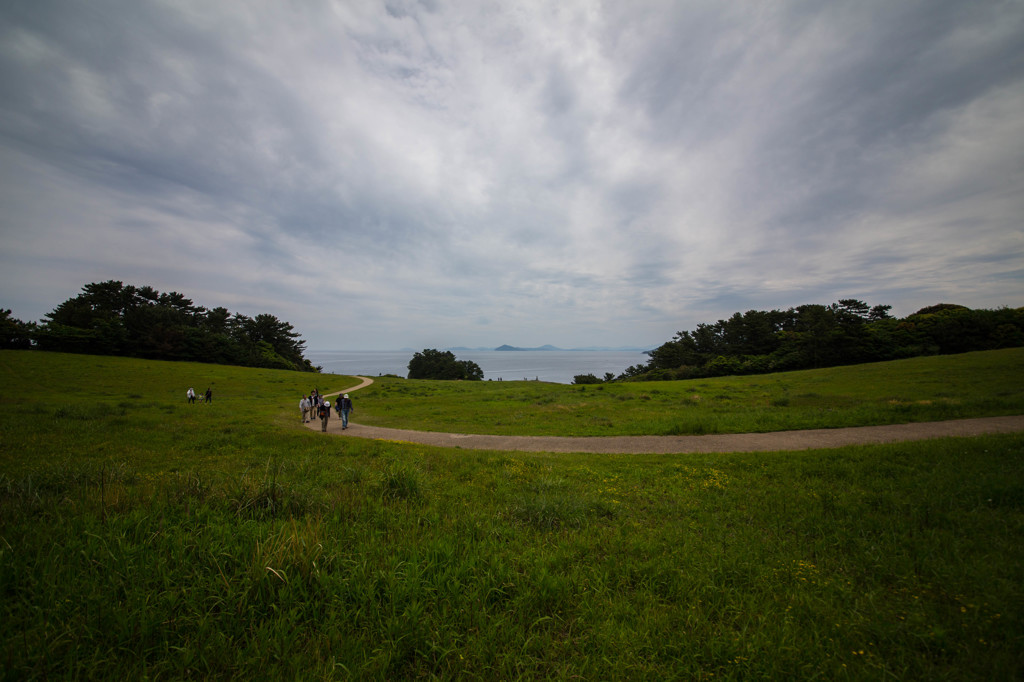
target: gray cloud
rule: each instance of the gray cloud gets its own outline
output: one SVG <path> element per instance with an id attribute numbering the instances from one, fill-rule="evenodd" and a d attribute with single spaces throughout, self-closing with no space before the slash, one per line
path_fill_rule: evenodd
<path id="1" fill-rule="evenodd" d="M 314 348 L 497 345 L 514 337 L 522 345 L 657 344 L 678 330 L 740 311 L 856 297 L 893 305 L 899 315 L 942 300 L 986 307 L 1021 304 L 1024 198 L 1024 7 L 1004 2 L 681 3 L 655 0 L 633 3 L 312 2 L 296 8 L 264 1 L 156 3 L 15 0 L 0 7 L 0 290 L 17 317 L 36 320 L 87 282 L 112 278 L 184 292 L 200 302 L 249 313 L 271 312 L 294 323 Z"/>

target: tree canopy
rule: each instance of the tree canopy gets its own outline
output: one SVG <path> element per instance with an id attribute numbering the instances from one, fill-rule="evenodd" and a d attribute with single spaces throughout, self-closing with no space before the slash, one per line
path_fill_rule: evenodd
<path id="1" fill-rule="evenodd" d="M 470 361 L 459 361 L 452 352 L 433 349 L 425 349 L 424 351 L 415 353 L 408 365 L 408 379 L 470 380 L 478 381 L 483 379 L 484 373 L 477 363 Z"/>
<path id="2" fill-rule="evenodd" d="M 872 306 L 855 299 L 842 299 L 830 305 L 809 304 L 783 310 L 737 312 L 727 320 L 700 324 L 692 331 L 680 331 L 672 339 L 650 352 L 650 363 L 628 368 L 619 379 L 674 379 L 773 372 L 890 360 L 916 356 L 986 350 L 1024 345 L 1024 308 L 987 310 L 974 309 L 952 304 L 939 304 L 922 309 L 904 319 L 892 318 L 889 305 Z"/>
<path id="3" fill-rule="evenodd" d="M 80 294 L 63 302 L 46 315 L 44 322 L 26 324 L 10 318 L 10 311 L 0 311 L 0 343 L 5 347 L 29 347 L 28 338 L 37 349 L 44 350 L 139 357 L 154 359 L 181 360 L 307 371 L 317 371 L 304 356 L 305 343 L 290 324 L 268 314 L 259 314 L 253 318 L 218 307 L 210 309 L 197 305 L 179 292 L 160 293 L 150 286 L 138 287 L 111 280 L 85 285 Z"/>

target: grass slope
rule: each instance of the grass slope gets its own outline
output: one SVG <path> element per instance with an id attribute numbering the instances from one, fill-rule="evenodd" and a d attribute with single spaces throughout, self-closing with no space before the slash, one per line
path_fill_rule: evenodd
<path id="1" fill-rule="evenodd" d="M 299 425 L 297 398 L 315 379 L 328 391 L 355 384 L 350 378 L 186 364 L 0 351 L 0 675 L 5 679 L 353 679 L 1020 679 L 1024 667 L 1024 436 L 1003 436 L 791 453 L 711 455 L 591 456 L 448 450 L 323 436 Z M 211 384 L 215 399 L 212 405 L 185 405 L 184 390 Z M 844 386 L 819 381 L 817 395 L 854 395 L 857 381 Z M 985 393 L 957 379 L 963 396 Z"/>
<path id="2" fill-rule="evenodd" d="M 1024 349 L 1005 350 L 776 374 L 670 382 L 632 383 L 575 386 L 529 382 L 444 382 L 382 378 L 372 387 L 358 393 L 359 421 L 371 425 L 447 432 L 522 435 L 594 436 L 606 435 L 669 435 L 758 432 L 791 429 L 845 427 L 1024 413 Z"/>

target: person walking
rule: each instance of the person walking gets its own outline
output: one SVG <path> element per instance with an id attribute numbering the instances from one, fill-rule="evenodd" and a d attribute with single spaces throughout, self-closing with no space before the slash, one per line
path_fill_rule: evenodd
<path id="1" fill-rule="evenodd" d="M 337 402 L 337 412 L 341 415 L 342 423 L 342 428 L 343 430 L 347 429 L 349 413 L 354 411 L 353 404 L 348 394 L 346 392 Z"/>
<path id="2" fill-rule="evenodd" d="M 211 388 L 207 387 L 205 394 L 205 402 L 210 403 L 212 403 L 212 393 Z"/>
<path id="3" fill-rule="evenodd" d="M 322 432 L 327 432 L 327 428 L 329 419 L 329 412 L 326 406 L 321 403 L 319 407 L 319 416 L 321 421 L 322 429 L 321 427 Z"/>
<path id="4" fill-rule="evenodd" d="M 299 407 L 301 412 L 303 423 L 309 423 L 309 411 L 310 407 L 309 402 L 304 394 L 300 399 Z"/>
<path id="5" fill-rule="evenodd" d="M 187 391 L 187 401 L 190 405 L 195 403 L 196 395 L 194 390 L 191 386 Z"/>

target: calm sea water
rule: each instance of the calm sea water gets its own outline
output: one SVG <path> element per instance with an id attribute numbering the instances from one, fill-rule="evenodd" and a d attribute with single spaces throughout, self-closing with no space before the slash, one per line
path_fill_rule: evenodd
<path id="1" fill-rule="evenodd" d="M 647 363 L 651 358 L 641 351 L 452 351 L 458 360 L 474 361 L 484 372 L 484 380 L 535 380 L 571 384 L 575 375 L 592 374 L 602 379 L 608 371 L 617 376 L 630 366 Z M 376 376 L 384 374 L 394 374 L 405 378 L 408 373 L 408 364 L 414 355 L 413 351 L 309 351 L 305 355 L 315 365 L 321 366 L 324 372 L 348 375 Z"/>

